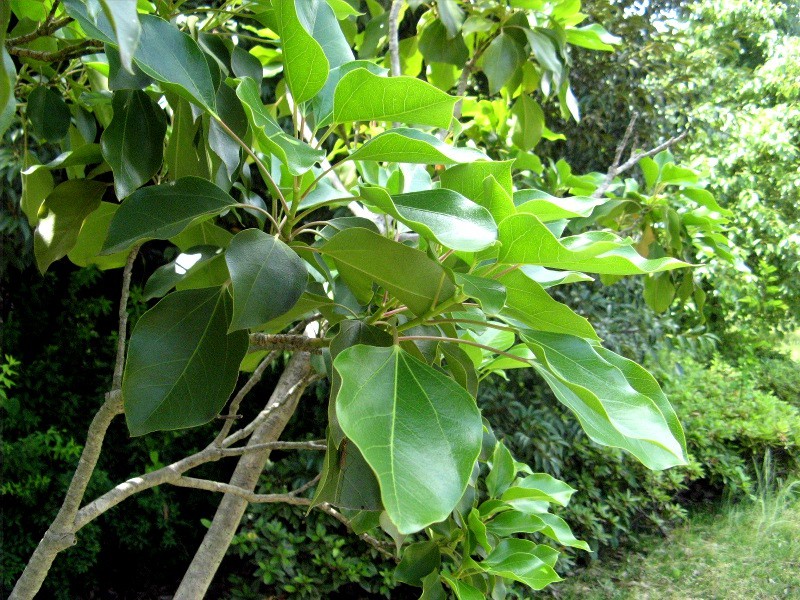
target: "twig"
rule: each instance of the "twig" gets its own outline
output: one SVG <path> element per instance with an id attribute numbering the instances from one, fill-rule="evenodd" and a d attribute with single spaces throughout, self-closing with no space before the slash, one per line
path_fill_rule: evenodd
<path id="1" fill-rule="evenodd" d="M 303 351 L 313 353 L 317 353 L 321 352 L 322 348 L 328 345 L 327 340 L 320 338 L 313 338 L 303 335 L 254 333 L 250 335 L 250 351 L 268 349 L 292 351 Z"/>
<path id="2" fill-rule="evenodd" d="M 219 449 L 221 456 L 237 456 L 248 452 L 264 450 L 306 450 L 323 451 L 328 448 L 324 440 L 316 440 L 305 442 L 277 441 L 243 447 L 223 448 Z"/>
<path id="3" fill-rule="evenodd" d="M 384 545 L 381 541 L 366 533 L 361 533 L 358 537 L 372 546 L 377 551 L 384 556 L 393 560 L 397 561 L 396 557 L 384 547 Z M 352 531 L 352 527 L 348 519 L 327 503 L 323 503 L 315 507 L 333 517 L 339 521 Z"/>
<path id="4" fill-rule="evenodd" d="M 46 20 L 42 24 L 42 25 L 32 32 L 12 38 L 6 40 L 6 45 L 9 47 L 27 43 L 48 35 L 65 26 L 74 20 L 70 17 L 64 17 L 58 20 L 52 20 L 60 2 L 56 1 L 51 9 L 50 14 Z"/>
<path id="5" fill-rule="evenodd" d="M 8 53 L 12 55 L 50 63 L 79 57 L 85 55 L 95 53 L 103 49 L 103 45 L 91 40 L 85 41 L 68 47 L 58 51 L 49 52 L 33 50 L 14 46 L 7 47 Z"/>
<path id="6" fill-rule="evenodd" d="M 391 76 L 399 76 L 402 74 L 401 69 L 398 33 L 399 19 L 399 15 L 403 5 L 403 0 L 393 0 L 390 9 L 388 21 L 388 36 L 391 72 Z"/>
<path id="7" fill-rule="evenodd" d="M 307 506 L 311 504 L 311 500 L 303 497 L 297 496 L 293 493 L 275 494 L 258 494 L 239 487 L 234 485 L 203 479 L 183 476 L 169 482 L 171 485 L 233 495 L 240 497 L 246 500 L 250 503 L 283 503 L 293 505 Z"/>

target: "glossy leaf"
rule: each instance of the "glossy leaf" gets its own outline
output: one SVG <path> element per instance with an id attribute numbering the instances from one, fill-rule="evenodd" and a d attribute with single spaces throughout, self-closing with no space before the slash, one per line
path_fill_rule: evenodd
<path id="1" fill-rule="evenodd" d="M 329 64 L 329 69 L 333 69 L 354 60 L 354 56 L 346 37 L 343 33 L 332 6 L 324 0 L 312 0 L 303 2 L 295 2 L 298 17 L 304 28 L 320 46 Z"/>
<path id="2" fill-rule="evenodd" d="M 362 60 L 356 60 L 344 64 L 331 70 L 327 80 L 321 91 L 314 97 L 310 103 L 314 114 L 316 127 L 318 128 L 329 125 L 333 119 L 335 91 L 340 80 L 348 73 L 357 69 L 362 68 L 366 69 L 378 76 L 385 76 L 388 72 L 386 69 L 370 61 Z"/>
<path id="3" fill-rule="evenodd" d="M 428 125 L 445 129 L 450 126 L 454 106 L 457 99 L 418 79 L 406 76 L 390 77 L 380 77 L 363 68 L 357 68 L 343 76 L 337 84 L 334 95 L 333 120 L 337 123 L 347 123 L 357 121 L 395 121 L 419 125 Z"/>
<path id="4" fill-rule="evenodd" d="M 333 364 L 343 380 L 336 402 L 336 410 L 342 430 L 359 448 L 378 478 L 386 511 L 401 533 L 410 534 L 447 517 L 463 495 L 480 451 L 483 427 L 478 409 L 473 398 L 452 380 L 397 347 L 383 348 L 359 345 L 346 350 L 337 357 Z"/>
<path id="5" fill-rule="evenodd" d="M 458 600 L 485 600 L 485 595 L 480 590 L 464 582 L 447 575 L 442 575 L 442 580 L 446 582 L 450 587 Z"/>
<path id="6" fill-rule="evenodd" d="M 329 434 L 328 445 L 319 482 L 312 502 L 313 506 L 325 502 L 344 509 L 356 510 L 379 511 L 383 510 L 378 481 L 357 446 L 348 440 L 336 443 Z"/>
<path id="7" fill-rule="evenodd" d="M 501 262 L 516 264 L 531 264 L 560 269 L 566 269 L 596 273 L 618 275 L 630 275 L 656 272 L 689 266 L 688 264 L 670 257 L 648 260 L 638 254 L 628 241 L 608 232 L 589 232 L 574 236 L 558 239 L 536 216 L 529 214 L 518 214 L 509 217 L 502 222 L 499 228 L 499 237 L 502 244 L 499 258 Z"/>
<path id="8" fill-rule="evenodd" d="M 517 212 L 533 214 L 542 222 L 547 222 L 565 219 L 590 216 L 594 208 L 608 202 L 607 198 L 578 197 L 556 197 L 538 190 L 522 190 L 514 193 L 514 202 L 517 206 Z"/>
<path id="9" fill-rule="evenodd" d="M 460 273 L 454 273 L 456 283 L 461 286 L 465 294 L 477 300 L 486 314 L 493 315 L 500 313 L 506 303 L 507 295 L 504 285 L 495 279 Z"/>
<path id="10" fill-rule="evenodd" d="M 303 26 L 298 16 L 298 6 L 305 11 L 314 11 L 319 8 L 320 0 L 310 0 L 296 5 L 295 0 L 273 0 L 273 7 L 283 50 L 285 76 L 293 97 L 298 104 L 309 100 L 321 90 L 327 79 L 330 66 L 322 47 Z"/>
<path id="11" fill-rule="evenodd" d="M 457 165 L 443 171 L 440 175 L 441 187 L 453 190 L 486 208 L 495 216 L 496 221 L 500 223 L 498 209 L 493 200 L 493 193 L 491 187 L 487 188 L 485 182 L 488 177 L 493 177 L 501 189 L 507 194 L 510 210 L 515 211 L 511 202 L 512 186 L 511 168 L 514 161 L 480 161 L 472 163 Z"/>
<path id="12" fill-rule="evenodd" d="M 216 215 L 236 204 L 232 197 L 213 184 L 203 179 L 192 177 L 185 177 L 174 183 L 142 188 L 130 195 L 120 207 L 112 220 L 108 236 L 103 247 L 103 252 L 107 254 L 128 248 L 136 243 L 152 239 L 168 239 L 179 234 L 198 217 Z"/>
<path id="13" fill-rule="evenodd" d="M 132 333 L 123 378 L 122 390 L 126 420 L 131 435 L 136 436 L 154 431 L 180 429 L 200 425 L 213 419 L 223 407 L 236 384 L 239 366 L 249 346 L 246 332 L 227 333 L 231 312 L 231 303 L 226 291 L 220 287 L 176 292 L 168 295 L 139 319 Z"/>
<path id="14" fill-rule="evenodd" d="M 367 205 L 375 207 L 390 215 L 427 238 L 437 241 L 448 248 L 471 252 L 482 250 L 492 245 L 496 241 L 497 235 L 496 227 L 491 215 L 486 209 L 451 190 L 443 189 L 435 189 L 391 196 L 382 188 L 374 187 L 361 187 L 361 195 Z"/>
<path id="15" fill-rule="evenodd" d="M 430 573 L 437 570 L 441 563 L 441 555 L 438 543 L 431 541 L 424 541 L 411 544 L 404 549 L 401 561 L 397 566 L 395 570 L 395 579 L 406 584 L 421 587 L 423 578 Z"/>
<path id="16" fill-rule="evenodd" d="M 34 132 L 40 139 L 54 142 L 63 138 L 68 134 L 71 118 L 70 111 L 61 95 L 51 88 L 43 86 L 37 86 L 28 95 L 27 102 L 26 115 Z"/>
<path id="17" fill-rule="evenodd" d="M 379 285 L 407 306 L 416 315 L 422 314 L 452 297 L 455 292 L 455 287 L 443 267 L 422 252 L 386 238 L 369 230 L 361 228 L 350 228 L 338 233 L 320 247 L 320 251 L 334 260 L 341 276 L 356 296 L 366 301 L 371 297 L 373 284 Z"/>
<path id="18" fill-rule="evenodd" d="M 535 281 L 519 270 L 513 270 L 497 279 L 506 288 L 506 306 L 501 314 L 536 330 L 557 333 L 565 333 L 590 339 L 599 340 L 598 336 L 587 319 L 579 315 L 566 305 L 555 300 Z"/>
<path id="19" fill-rule="evenodd" d="M 323 159 L 325 155 L 324 150 L 316 150 L 304 142 L 286 134 L 271 115 L 267 111 L 261 100 L 259 86 L 256 82 L 246 77 L 237 87 L 236 94 L 243 103 L 261 149 L 276 156 L 288 169 L 292 175 L 301 175 L 310 170 L 315 164 Z"/>
<path id="20" fill-rule="evenodd" d="M 492 466 L 490 471 L 486 478 L 486 486 L 490 497 L 499 497 L 513 482 L 516 476 L 517 470 L 512 456 L 508 449 L 502 442 L 498 442 L 495 446 L 492 459 Z"/>
<path id="21" fill-rule="evenodd" d="M 548 547 L 536 544 L 528 540 L 510 538 L 501 540 L 493 552 L 479 564 L 488 572 L 523 583 L 535 590 L 539 590 L 554 582 L 562 580 L 548 563 L 553 562 L 552 555 L 553 551 Z"/>
<path id="22" fill-rule="evenodd" d="M 138 45 L 141 33 L 141 27 L 137 11 L 137 0 L 99 0 L 102 7 L 103 12 L 113 28 L 118 46 L 119 54 L 122 64 L 126 70 L 132 73 L 133 69 L 132 59 Z"/>
<path id="23" fill-rule="evenodd" d="M 522 94 L 515 102 L 511 109 L 511 113 L 516 117 L 516 121 L 512 135 L 512 142 L 519 148 L 526 151 L 532 150 L 538 143 L 542 136 L 545 118 L 544 113 L 540 105 L 526 94 Z"/>
<path id="24" fill-rule="evenodd" d="M 504 492 L 501 499 L 507 501 L 523 498 L 566 506 L 576 490 L 567 484 L 545 473 L 536 473 L 526 477 Z"/>
<path id="25" fill-rule="evenodd" d="M 164 296 L 180 282 L 205 265 L 213 258 L 219 256 L 220 249 L 214 246 L 202 245 L 191 248 L 186 252 L 182 252 L 173 260 L 155 270 L 148 278 L 142 293 L 143 300 L 147 301 Z"/>
<path id="26" fill-rule="evenodd" d="M 523 336 L 541 363 L 535 366 L 550 386 L 559 400 L 575 413 L 588 436 L 599 444 L 625 449 L 651 469 L 663 469 L 685 463 L 685 441 L 681 427 L 674 412 L 655 380 L 640 366 L 611 352 L 577 337 L 544 333 L 523 332 Z"/>
<path id="27" fill-rule="evenodd" d="M 296 303 L 306 288 L 308 276 L 304 261 L 282 241 L 258 229 L 248 229 L 235 235 L 224 256 L 231 276 L 233 296 L 233 313 L 230 326 L 231 331 L 259 326 L 288 312 Z"/>
<path id="28" fill-rule="evenodd" d="M 166 118 L 163 110 L 145 92 L 122 90 L 114 93 L 112 104 L 113 110 L 113 118 L 101 137 L 102 155 L 111 167 L 114 174 L 114 185 L 117 198 L 123 199 L 147 182 L 158 172 L 162 162 L 164 141 L 166 130 Z"/>
<path id="29" fill-rule="evenodd" d="M 480 152 L 469 148 L 455 147 L 445 143 L 434 136 L 415 129 L 405 128 L 395 128 L 380 134 L 369 140 L 350 155 L 348 160 L 365 160 L 423 164 L 441 164 L 446 165 L 472 162 L 476 160 L 487 160 L 486 156 Z"/>
<path id="30" fill-rule="evenodd" d="M 44 273 L 52 263 L 66 255 L 75 245 L 84 219 L 100 206 L 100 201 L 106 189 L 105 183 L 84 179 L 72 179 L 64 182 L 55 187 L 45 200 L 40 211 L 40 217 L 34 235 L 34 253 L 39 270 Z"/>

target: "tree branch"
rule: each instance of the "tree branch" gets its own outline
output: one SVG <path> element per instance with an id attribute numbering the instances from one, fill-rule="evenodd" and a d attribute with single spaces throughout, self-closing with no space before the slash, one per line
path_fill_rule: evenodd
<path id="1" fill-rule="evenodd" d="M 304 335 L 282 334 L 274 334 L 254 333 L 250 335 L 250 351 L 267 349 L 293 351 L 300 351 L 312 353 L 320 353 L 323 347 L 328 345 L 327 340 L 320 338 L 312 338 Z"/>
<path id="2" fill-rule="evenodd" d="M 400 60 L 398 32 L 399 21 L 399 15 L 403 5 L 403 0 L 393 0 L 391 6 L 388 21 L 388 38 L 390 59 L 391 71 L 391 76 L 400 76 L 402 73 Z"/>
<path id="3" fill-rule="evenodd" d="M 78 44 L 72 45 L 61 50 L 50 52 L 34 50 L 12 46 L 7 47 L 8 53 L 23 58 L 29 58 L 48 63 L 57 62 L 82 56 L 95 53 L 103 49 L 103 45 L 91 40 L 87 40 Z"/>
<path id="4" fill-rule="evenodd" d="M 284 503 L 292 505 L 298 505 L 307 506 L 311 504 L 311 500 L 307 498 L 296 496 L 293 492 L 282 494 L 258 494 L 237 486 L 225 483 L 190 477 L 182 476 L 170 482 L 170 484 L 177 486 L 233 495 L 243 499 L 250 503 Z"/>
<path id="5" fill-rule="evenodd" d="M 37 29 L 32 32 L 12 38 L 6 40 L 6 45 L 9 47 L 27 43 L 35 40 L 41 37 L 47 36 L 62 28 L 73 21 L 74 19 L 70 17 L 64 17 L 58 20 L 54 20 L 54 16 L 60 0 L 55 1 L 47 18 Z"/>
<path id="6" fill-rule="evenodd" d="M 220 455 L 224 457 L 241 455 L 248 452 L 263 450 L 302 450 L 323 451 L 328 449 L 324 439 L 304 442 L 280 441 L 270 442 L 242 447 L 226 448 L 219 448 Z"/>

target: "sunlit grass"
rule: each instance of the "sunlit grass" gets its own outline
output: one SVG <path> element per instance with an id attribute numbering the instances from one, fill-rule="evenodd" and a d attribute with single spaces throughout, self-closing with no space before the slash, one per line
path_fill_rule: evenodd
<path id="1" fill-rule="evenodd" d="M 599 564 L 553 588 L 553 596 L 561 599 L 604 600 L 712 600 L 800 599 L 800 481 L 772 493 L 765 493 L 747 503 L 731 507 L 718 513 L 695 516 L 683 527 L 662 538 L 653 538 L 643 552 L 629 554 L 619 562 Z"/>

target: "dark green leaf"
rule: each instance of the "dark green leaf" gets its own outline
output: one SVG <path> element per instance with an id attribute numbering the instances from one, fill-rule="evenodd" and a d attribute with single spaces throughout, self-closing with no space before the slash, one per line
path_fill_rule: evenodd
<path id="1" fill-rule="evenodd" d="M 28 94 L 26 115 L 36 136 L 43 140 L 52 141 L 58 141 L 67 135 L 71 120 L 71 114 L 61 94 L 50 88 L 43 86 L 37 86 Z"/>
<path id="2" fill-rule="evenodd" d="M 117 41 L 119 54 L 122 64 L 127 71 L 133 73 L 132 59 L 138 45 L 141 32 L 141 28 L 137 11 L 137 0 L 99 0 L 102 10 L 112 27 Z"/>
<path id="3" fill-rule="evenodd" d="M 113 108 L 113 118 L 101 136 L 101 145 L 104 158 L 110 165 L 114 174 L 114 185 L 117 198 L 123 199 L 152 178 L 158 171 L 162 162 L 166 129 L 166 118 L 164 112 L 155 101 L 142 91 L 121 90 L 114 93 L 112 104 Z"/>
<path id="4" fill-rule="evenodd" d="M 422 587 L 422 579 L 427 575 L 437 570 L 441 563 L 441 554 L 437 543 L 430 541 L 425 541 L 412 544 L 406 547 L 403 552 L 402 558 L 395 570 L 395 579 L 401 582 L 418 587 Z"/>
<path id="5" fill-rule="evenodd" d="M 110 44 L 105 44 L 105 52 L 109 66 L 109 89 L 113 91 L 126 89 L 135 90 L 141 90 L 153 83 L 153 79 L 147 75 L 137 66 L 135 62 L 132 63 L 132 73 L 122 66 L 120 55 L 116 47 Z"/>
<path id="6" fill-rule="evenodd" d="M 128 248 L 136 243 L 152 239 L 168 239 L 179 234 L 198 217 L 217 215 L 236 204 L 232 197 L 213 184 L 200 178 L 187 177 L 179 180 L 174 183 L 142 188 L 130 195 L 120 207 L 112 221 L 108 236 L 103 247 L 103 252 L 107 254 Z"/>
<path id="7" fill-rule="evenodd" d="M 447 30 L 441 20 L 435 19 L 423 30 L 419 40 L 419 49 L 427 63 L 444 63 L 454 65 L 458 67 L 463 67 L 469 57 L 469 51 L 461 35 L 455 35 L 448 39 Z"/>
<path id="8" fill-rule="evenodd" d="M 256 229 L 248 229 L 237 234 L 230 243 L 225 256 L 232 283 L 233 297 L 233 314 L 230 326 L 230 331 L 256 327 L 276 318 L 289 311 L 299 299 L 306 287 L 308 274 L 302 259 L 280 240 Z"/>
<path id="9" fill-rule="evenodd" d="M 383 348 L 359 345 L 346 350 L 337 357 L 333 364 L 343 380 L 336 402 L 336 410 L 342 430 L 359 448 L 380 481 L 382 499 L 388 515 L 401 533 L 411 534 L 447 517 L 463 495 L 480 451 L 483 427 L 478 409 L 473 398 L 452 380 L 397 347 Z"/>
<path id="10" fill-rule="evenodd" d="M 354 510 L 383 511 L 378 481 L 356 445 L 345 439 L 336 444 L 329 434 L 328 445 L 319 483 L 316 490 L 312 504 L 328 503 L 341 508 Z"/>
<path id="11" fill-rule="evenodd" d="M 481 62 L 482 68 L 488 79 L 490 93 L 495 94 L 509 81 L 516 71 L 525 61 L 526 56 L 524 50 L 511 35 L 503 32 L 492 41 L 484 53 Z"/>
<path id="12" fill-rule="evenodd" d="M 248 335 L 242 331 L 227 333 L 231 312 L 231 301 L 223 287 L 176 292 L 168 295 L 139 319 L 131 336 L 124 374 L 122 390 L 127 424 L 131 435 L 138 436 L 154 431 L 192 427 L 208 422 L 219 413 L 233 390 L 237 380 L 238 368 L 248 349 Z"/>

